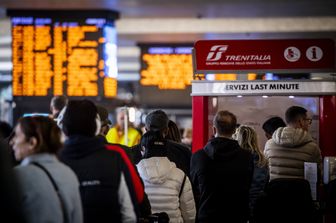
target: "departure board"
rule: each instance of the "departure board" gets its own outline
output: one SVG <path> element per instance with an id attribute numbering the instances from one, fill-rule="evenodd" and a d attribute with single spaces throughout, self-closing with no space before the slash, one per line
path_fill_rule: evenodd
<path id="1" fill-rule="evenodd" d="M 191 81 L 193 77 L 192 64 L 192 55 L 191 57 L 192 44 L 176 45 L 152 44 L 153 45 L 145 44 L 139 44 L 141 51 L 141 69 L 140 73 L 141 75 L 140 84 L 144 86 L 156 86 L 160 89 L 186 89 L 187 86 L 191 85 Z"/>
<path id="2" fill-rule="evenodd" d="M 12 82 L 13 92 L 13 96 L 42 96 L 65 95 L 72 97 L 94 97 L 98 96 L 109 97 L 115 97 L 117 92 L 116 30 L 114 26 L 114 20 L 118 18 L 118 13 L 113 11 L 98 10 L 9 10 L 6 13 L 11 17 L 12 31 L 12 47 L 13 77 Z"/>

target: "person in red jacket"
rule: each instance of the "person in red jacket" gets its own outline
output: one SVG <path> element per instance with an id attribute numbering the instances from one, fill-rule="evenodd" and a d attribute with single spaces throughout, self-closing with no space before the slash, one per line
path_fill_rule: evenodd
<path id="1" fill-rule="evenodd" d="M 64 147 L 60 154 L 60 159 L 70 167 L 76 174 L 79 180 L 85 223 L 114 222 L 137 222 L 139 215 L 139 209 L 138 205 L 144 198 L 144 189 L 139 177 L 134 167 L 124 151 L 117 145 L 109 146 L 104 144 L 104 141 L 94 135 L 99 134 L 99 117 L 97 113 L 97 109 L 93 102 L 86 100 L 71 100 L 66 107 L 61 123 L 62 129 L 67 138 L 65 142 Z"/>

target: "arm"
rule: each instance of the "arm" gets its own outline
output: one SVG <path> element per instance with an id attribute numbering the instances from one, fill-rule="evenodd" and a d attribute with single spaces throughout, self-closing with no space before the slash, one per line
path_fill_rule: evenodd
<path id="1" fill-rule="evenodd" d="M 199 162 L 198 161 L 196 157 L 197 154 L 193 154 L 191 158 L 190 175 L 190 179 L 192 186 L 194 198 L 196 205 L 197 209 L 199 208 L 200 194 L 200 189 L 198 177 L 199 172 L 198 167 Z"/>
<path id="2" fill-rule="evenodd" d="M 136 222 L 137 219 L 135 210 L 127 184 L 126 183 L 125 178 L 123 173 L 121 173 L 120 182 L 118 192 L 118 198 L 120 206 L 121 214 L 123 223 L 131 223 Z"/>
<path id="3" fill-rule="evenodd" d="M 192 190 L 191 184 L 187 176 L 185 182 L 179 202 L 180 202 L 180 208 L 184 222 L 193 222 L 195 221 L 196 211 L 195 203 Z"/>

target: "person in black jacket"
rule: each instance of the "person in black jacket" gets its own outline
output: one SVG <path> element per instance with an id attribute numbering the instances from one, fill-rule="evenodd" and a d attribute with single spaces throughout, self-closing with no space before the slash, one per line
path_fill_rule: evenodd
<path id="1" fill-rule="evenodd" d="M 205 147 L 193 154 L 191 161 L 191 180 L 193 185 L 200 195 L 199 202 L 199 206 L 197 219 L 199 223 L 223 222 L 240 223 L 247 222 L 249 215 L 249 191 L 251 184 L 253 173 L 253 155 L 248 151 L 241 149 L 237 142 L 231 138 L 236 128 L 237 123 L 235 115 L 227 111 L 219 111 L 216 115 L 213 122 L 214 126 L 213 129 L 215 137 L 209 140 Z"/>
<path id="2" fill-rule="evenodd" d="M 190 165 L 191 153 L 190 149 L 186 146 L 180 143 L 169 140 L 166 139 L 167 156 L 170 161 L 175 163 L 177 168 L 181 169 L 189 177 L 190 175 Z M 160 131 L 163 137 L 166 138 L 168 131 L 168 125 L 169 119 L 167 115 L 164 111 L 160 110 L 154 110 L 147 115 L 145 121 L 145 125 L 146 131 Z M 132 147 L 133 155 L 133 160 L 135 164 L 138 164 L 142 158 L 142 154 L 143 152 L 140 144 Z"/>
<path id="3" fill-rule="evenodd" d="M 61 161 L 68 165 L 76 174 L 79 180 L 85 223 L 114 222 L 136 222 L 139 214 L 138 203 L 142 203 L 144 190 L 138 175 L 131 162 L 124 151 L 118 145 L 104 145 L 104 141 L 95 136 L 99 131 L 99 119 L 96 106 L 90 100 L 74 100 L 69 102 L 66 108 L 60 124 L 67 138 L 59 156 Z"/>

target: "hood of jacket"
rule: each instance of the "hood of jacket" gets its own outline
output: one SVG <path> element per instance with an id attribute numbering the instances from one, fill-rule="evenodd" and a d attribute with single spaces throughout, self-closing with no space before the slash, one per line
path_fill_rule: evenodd
<path id="1" fill-rule="evenodd" d="M 64 144 L 64 148 L 60 150 L 60 156 L 65 156 L 71 158 L 80 158 L 88 155 L 97 151 L 97 150 L 101 150 L 105 149 L 104 145 L 104 141 L 102 138 L 96 137 L 90 137 L 79 135 L 73 135 L 66 139 L 66 140 Z"/>
<path id="2" fill-rule="evenodd" d="M 304 130 L 299 128 L 287 127 L 280 127 L 273 133 L 272 138 L 275 144 L 285 147 L 298 147 L 306 144 L 313 141 L 312 137 L 311 136 L 308 132 Z"/>
<path id="3" fill-rule="evenodd" d="M 232 139 L 221 137 L 217 137 L 212 139 L 208 142 L 204 148 L 205 153 L 212 159 L 215 160 L 222 160 L 220 161 L 230 160 L 234 157 L 238 155 L 239 155 L 241 149 L 237 141 Z"/>
<path id="4" fill-rule="evenodd" d="M 170 174 L 172 169 L 176 167 L 174 163 L 169 161 L 170 160 L 166 157 L 150 157 L 152 158 L 142 159 L 137 165 L 138 170 L 143 180 L 153 184 L 161 184 L 165 182 Z"/>

